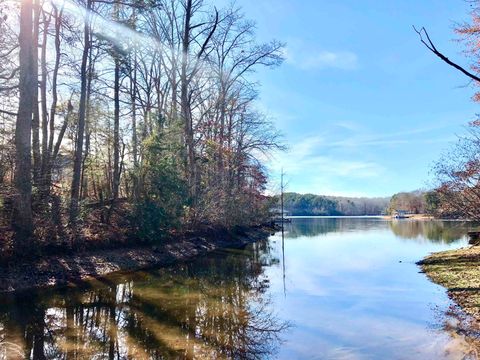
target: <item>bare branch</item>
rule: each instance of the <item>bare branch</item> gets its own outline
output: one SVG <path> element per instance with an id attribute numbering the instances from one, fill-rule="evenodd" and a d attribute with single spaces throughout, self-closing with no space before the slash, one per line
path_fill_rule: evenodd
<path id="1" fill-rule="evenodd" d="M 423 27 L 419 30 L 413 26 L 414 31 L 419 35 L 420 40 L 425 47 L 446 63 L 455 68 L 467 76 L 476 81 L 480 83 L 480 77 L 467 70 L 463 67 L 452 61 L 437 49 L 430 37 L 426 29 Z M 423 34 L 425 35 L 426 39 L 424 39 Z"/>

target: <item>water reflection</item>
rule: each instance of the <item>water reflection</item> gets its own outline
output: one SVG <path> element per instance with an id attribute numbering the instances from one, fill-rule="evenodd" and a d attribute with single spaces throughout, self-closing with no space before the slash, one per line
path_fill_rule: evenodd
<path id="1" fill-rule="evenodd" d="M 264 266 L 279 261 L 271 256 L 268 242 L 260 242 L 244 251 L 227 251 L 197 262 L 159 271 L 138 273 L 131 277 L 118 277 L 99 280 L 82 289 L 55 291 L 49 293 L 16 295 L 0 304 L 0 358 L 9 359 L 31 358 L 36 359 L 197 359 L 224 358 L 253 359 L 271 357 L 275 352 L 280 342 L 280 335 L 287 327 L 287 322 L 281 322 L 274 314 L 266 292 L 269 284 L 264 274 Z"/>
<path id="2" fill-rule="evenodd" d="M 480 324 L 474 319 L 463 312 L 463 311 L 458 305 L 452 304 L 444 313 L 440 313 L 439 318 L 443 321 L 442 329 L 450 335 L 450 340 L 447 346 L 448 351 L 456 354 L 456 358 L 464 360 L 477 360 L 480 356 Z"/>
<path id="3" fill-rule="evenodd" d="M 291 223 L 286 223 L 285 228 L 286 232 L 285 236 L 288 238 L 295 238 L 303 236 L 313 237 L 334 232 L 355 232 L 368 230 L 372 229 L 387 228 L 388 224 L 387 222 L 380 218 L 370 218 L 366 217 L 362 218 L 338 217 L 324 217 L 310 218 L 293 218 Z"/>
<path id="4" fill-rule="evenodd" d="M 446 222 L 440 221 L 410 221 L 393 221 L 389 222 L 392 232 L 397 236 L 401 238 L 410 239 L 425 240 L 433 242 L 447 243 L 452 243 L 465 236 L 469 227 L 474 226 L 468 223 L 453 221 Z"/>
<path id="5" fill-rule="evenodd" d="M 381 218 L 366 217 L 362 218 L 352 218 L 344 217 L 330 218 L 327 217 L 323 218 L 294 218 L 291 223 L 285 224 L 286 238 L 297 238 L 302 236 L 313 237 L 330 233 L 347 232 L 362 232 L 372 230 L 386 230 L 390 229 L 395 235 L 401 238 L 422 241 L 422 240 L 434 242 L 447 243 L 451 243 L 465 236 L 469 228 L 474 225 L 464 222 L 427 220 L 423 221 L 407 220 L 388 220 Z"/>
<path id="6" fill-rule="evenodd" d="M 17 295 L 9 299 L 0 299 L 0 359 L 265 359 L 275 358 L 286 359 L 311 358 L 340 359 L 450 359 L 469 358 L 475 351 L 477 332 L 463 326 L 453 315 L 446 313 L 450 304 L 444 289 L 430 282 L 414 263 L 430 252 L 450 249 L 467 244 L 464 235 L 470 226 L 457 222 L 415 221 L 392 221 L 379 218 L 296 218 L 268 241 L 256 243 L 244 250 L 224 251 L 192 263 L 161 270 L 104 278 L 91 283 L 86 288 Z"/>
<path id="7" fill-rule="evenodd" d="M 414 221 L 394 221 L 378 218 L 296 218 L 285 227 L 287 231 L 285 248 L 287 296 L 281 306 L 297 326 L 289 333 L 287 345 L 281 347 L 280 359 L 309 358 L 321 353 L 321 359 L 461 359 L 471 353 L 468 342 L 463 334 L 455 334 L 445 328 L 445 311 L 450 303 L 444 289 L 428 281 L 425 275 L 420 273 L 415 263 L 430 252 L 446 250 L 465 245 L 464 235 L 469 228 L 460 222 Z M 271 285 L 271 290 L 279 294 L 277 299 L 283 299 L 283 285 L 278 277 Z M 279 233 L 273 238 L 277 253 L 281 254 L 281 237 Z M 271 269 L 270 277 L 275 278 L 275 270 Z"/>

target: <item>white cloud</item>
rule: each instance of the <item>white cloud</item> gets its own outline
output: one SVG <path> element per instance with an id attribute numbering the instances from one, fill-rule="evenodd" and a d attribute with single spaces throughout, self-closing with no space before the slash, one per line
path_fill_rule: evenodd
<path id="1" fill-rule="evenodd" d="M 322 51 L 315 54 L 311 54 L 305 57 L 299 61 L 299 66 L 303 69 L 307 70 L 312 69 L 337 68 L 345 70 L 355 70 L 358 66 L 358 60 L 357 55 L 349 51 L 339 52 Z"/>
<path id="2" fill-rule="evenodd" d="M 304 139 L 303 141 L 296 143 L 288 153 L 283 153 L 279 154 L 272 159 L 271 165 L 274 170 L 279 171 L 282 166 L 289 174 L 321 174 L 325 176 L 336 176 L 354 178 L 365 178 L 378 176 L 384 168 L 375 163 L 370 161 L 352 160 L 335 158 L 318 154 L 329 145 L 322 136 L 313 136 Z"/>
<path id="3" fill-rule="evenodd" d="M 411 129 L 402 129 L 392 132 L 374 132 L 353 121 L 339 121 L 323 131 L 310 136 L 298 139 L 291 143 L 288 153 L 279 153 L 265 161 L 272 174 L 272 192 L 278 192 L 278 182 L 280 172 L 283 167 L 289 181 L 288 190 L 304 193 L 314 193 L 332 195 L 355 196 L 384 196 L 384 192 L 392 178 L 388 172 L 389 160 L 384 155 L 387 150 L 393 148 L 401 149 L 402 146 L 422 146 L 434 141 L 445 141 L 445 137 L 431 138 L 442 125 L 434 125 Z M 424 136 L 429 133 L 429 137 Z"/>
<path id="4" fill-rule="evenodd" d="M 358 68 L 359 64 L 358 57 L 354 52 L 348 51 L 334 51 L 321 49 L 317 49 L 312 45 L 306 44 L 301 41 L 294 41 L 284 50 L 284 54 L 287 63 L 303 70 L 320 70 L 328 68 L 333 68 L 345 70 L 354 70 Z"/>
<path id="5" fill-rule="evenodd" d="M 354 129 L 352 126 L 350 130 L 357 132 L 347 138 L 345 138 L 335 141 L 331 141 L 328 145 L 329 147 L 348 148 L 355 148 L 372 146 L 387 147 L 392 147 L 400 145 L 412 144 L 413 142 L 425 144 L 437 142 L 446 142 L 449 138 L 431 138 L 423 136 L 425 134 L 432 134 L 432 132 L 445 127 L 444 125 L 436 125 L 425 127 L 405 130 L 392 133 L 377 133 L 365 132 L 359 129 Z"/>

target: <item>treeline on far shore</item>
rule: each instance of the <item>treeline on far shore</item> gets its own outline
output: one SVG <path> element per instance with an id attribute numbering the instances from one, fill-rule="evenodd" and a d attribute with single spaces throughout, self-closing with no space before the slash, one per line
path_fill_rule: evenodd
<path id="1" fill-rule="evenodd" d="M 284 209 L 289 215 L 298 216 L 357 216 L 380 215 L 389 215 L 398 210 L 402 210 L 410 214 L 428 214 L 440 217 L 455 217 L 454 213 L 448 213 L 444 211 L 438 194 L 435 190 L 429 191 L 418 190 L 414 191 L 397 193 L 390 197 L 347 197 L 307 194 L 302 194 L 291 192 L 284 194 Z"/>
<path id="2" fill-rule="evenodd" d="M 360 198 L 330 196 L 310 194 L 301 194 L 290 192 L 284 194 L 284 208 L 290 215 L 299 216 L 328 216 L 343 215 L 348 216 L 375 215 L 384 214 L 390 203 L 390 197 L 376 198 L 368 198 L 364 197 Z"/>

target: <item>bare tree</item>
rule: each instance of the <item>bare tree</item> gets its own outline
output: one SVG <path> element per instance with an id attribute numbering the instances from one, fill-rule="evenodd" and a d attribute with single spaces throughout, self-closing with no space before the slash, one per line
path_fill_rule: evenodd
<path id="1" fill-rule="evenodd" d="M 442 216 L 467 218 L 476 221 L 480 220 L 480 213 L 478 205 L 480 202 L 480 161 L 479 157 L 480 149 L 480 130 L 477 123 L 473 123 L 470 127 L 467 135 L 459 138 L 455 147 L 438 161 L 434 169 L 436 177 L 437 185 L 435 191 L 439 197 L 440 209 L 437 210 Z"/>
<path id="2" fill-rule="evenodd" d="M 90 24 L 89 19 L 92 6 L 92 0 L 86 0 L 86 8 L 87 12 L 84 24 L 84 39 L 80 75 L 81 84 L 80 93 L 80 98 L 77 129 L 75 150 L 74 157 L 73 171 L 71 189 L 70 212 L 70 223 L 76 223 L 79 209 L 80 185 L 82 166 L 83 150 L 85 130 L 85 124 L 87 112 L 87 87 L 88 75 L 87 73 L 89 56 L 91 43 Z"/>
<path id="3" fill-rule="evenodd" d="M 21 2 L 19 45 L 20 45 L 19 58 L 19 104 L 15 134 L 16 161 L 15 162 L 15 177 L 14 181 L 17 192 L 15 200 L 13 224 L 17 236 L 15 245 L 17 253 L 22 254 L 28 249 L 33 232 L 33 222 L 31 198 L 32 187 L 31 176 L 31 141 L 32 119 L 34 105 L 34 94 L 37 90 L 35 72 L 36 62 L 34 58 L 34 44 L 32 24 L 33 8 L 32 0 L 26 0 Z"/>

